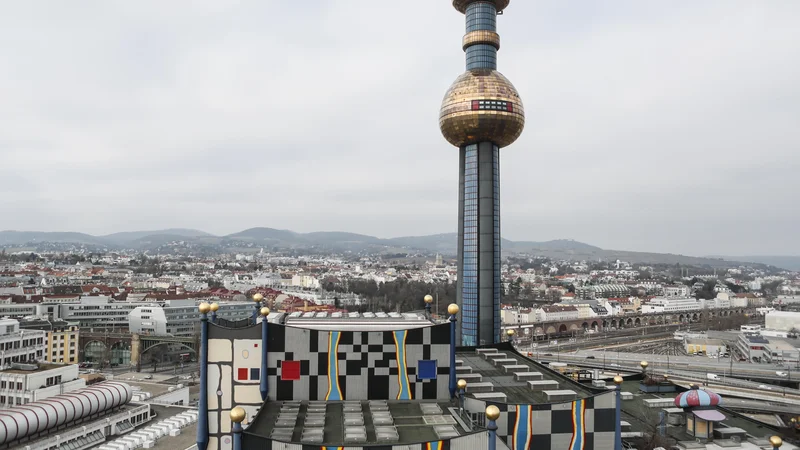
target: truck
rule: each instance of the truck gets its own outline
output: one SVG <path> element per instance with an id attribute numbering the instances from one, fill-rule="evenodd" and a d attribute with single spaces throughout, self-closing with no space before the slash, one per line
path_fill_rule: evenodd
<path id="1" fill-rule="evenodd" d="M 716 381 L 722 380 L 721 379 L 718 375 L 711 373 L 707 373 L 707 380 Z"/>

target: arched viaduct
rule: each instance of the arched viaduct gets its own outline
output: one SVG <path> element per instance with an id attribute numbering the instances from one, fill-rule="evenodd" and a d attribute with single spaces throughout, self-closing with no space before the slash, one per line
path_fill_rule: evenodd
<path id="1" fill-rule="evenodd" d="M 133 367 L 139 368 L 142 362 L 142 356 L 160 347 L 171 344 L 184 349 L 196 358 L 197 350 L 199 346 L 197 337 L 185 337 L 159 336 L 122 333 L 86 332 L 82 331 L 79 336 L 79 357 L 81 362 L 87 361 L 99 363 L 103 365 L 107 363 L 116 364 L 129 364 Z"/>
<path id="2" fill-rule="evenodd" d="M 756 311 L 751 308 L 733 308 L 729 309 L 708 309 L 689 311 L 649 314 L 631 314 L 616 316 L 603 316 L 563 321 L 540 322 L 502 325 L 503 330 L 513 329 L 521 336 L 533 336 L 544 340 L 547 336 L 568 333 L 582 333 L 589 330 L 600 331 L 612 329 L 625 329 L 674 324 L 700 323 L 707 319 L 711 320 L 728 317 L 750 315 L 755 315 Z"/>

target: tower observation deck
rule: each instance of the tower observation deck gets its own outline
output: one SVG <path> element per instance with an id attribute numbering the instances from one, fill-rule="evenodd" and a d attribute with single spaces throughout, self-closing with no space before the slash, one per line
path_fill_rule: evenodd
<path id="1" fill-rule="evenodd" d="M 446 140 L 459 149 L 459 190 L 458 265 L 457 301 L 462 311 L 458 340 L 464 347 L 500 342 L 500 300 L 502 285 L 500 274 L 501 258 L 499 149 L 513 143 L 522 133 L 525 121 L 523 103 L 517 91 L 510 81 L 497 71 L 497 54 L 500 47 L 500 38 L 497 32 L 497 17 L 509 4 L 510 0 L 453 0 L 453 6 L 466 16 L 466 32 L 461 43 L 466 55 L 466 71 L 456 79 L 445 95 L 440 112 L 440 128 Z"/>

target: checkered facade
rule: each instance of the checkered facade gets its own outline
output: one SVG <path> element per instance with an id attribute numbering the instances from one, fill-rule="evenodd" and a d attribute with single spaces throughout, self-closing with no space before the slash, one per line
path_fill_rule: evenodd
<path id="1" fill-rule="evenodd" d="M 473 399 L 466 399 L 465 407 L 480 424 L 484 422 L 483 412 L 488 404 L 494 404 L 500 409 L 501 415 L 497 421 L 499 438 L 505 442 L 510 450 L 559 449 L 570 449 L 575 442 L 581 442 L 583 450 L 613 450 L 615 429 L 615 393 L 611 391 L 573 402 L 527 405 L 514 405 L 491 402 L 487 403 Z M 517 427 L 525 427 L 527 407 L 530 412 L 529 424 L 532 429 L 527 433 L 531 439 L 514 438 Z M 573 419 L 576 404 L 583 402 L 583 418 L 581 427 L 575 427 Z M 519 432 L 520 437 L 526 434 Z M 521 420 L 518 422 L 518 413 Z"/>
<path id="2" fill-rule="evenodd" d="M 339 399 L 343 400 L 418 399 L 440 400 L 449 398 L 450 324 L 444 324 L 401 331 L 333 332 L 304 329 L 269 323 L 268 328 L 268 399 L 272 401 Z M 209 450 L 226 450 L 231 448 L 229 410 L 235 406 L 244 407 L 249 417 L 253 417 L 262 405 L 260 389 L 262 350 L 262 325 L 236 329 L 209 326 L 208 392 L 209 406 Z M 435 378 L 418 379 L 416 375 L 421 360 L 427 371 L 435 364 Z M 335 332 L 336 341 L 331 340 Z M 337 372 L 338 376 L 328 376 Z"/>
<path id="3" fill-rule="evenodd" d="M 337 388 L 334 383 L 337 379 L 341 400 L 356 400 L 397 399 L 401 389 L 400 378 L 406 376 L 412 399 L 448 399 L 450 337 L 448 324 L 405 330 L 405 343 L 400 342 L 401 358 L 404 349 L 406 373 L 402 373 L 402 363 L 398 366 L 398 349 L 395 333 L 391 331 L 349 332 L 339 332 L 338 348 L 334 348 L 332 332 L 309 330 L 270 324 L 269 337 L 269 400 L 316 400 L 335 399 L 329 392 Z M 300 380 L 292 381 L 283 380 L 283 361 L 300 361 Z M 423 361 L 436 361 L 436 379 L 417 379 L 417 365 Z M 331 376 L 332 352 L 336 353 L 334 360 L 338 362 L 338 377 Z"/>

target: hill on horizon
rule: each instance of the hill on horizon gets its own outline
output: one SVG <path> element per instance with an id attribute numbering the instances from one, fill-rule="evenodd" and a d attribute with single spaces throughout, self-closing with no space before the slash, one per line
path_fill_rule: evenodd
<path id="1" fill-rule="evenodd" d="M 34 246 L 44 243 L 69 243 L 90 245 L 121 249 L 151 250 L 174 241 L 187 241 L 213 248 L 220 245 L 230 248 L 238 247 L 237 242 L 243 242 L 243 248 L 254 246 L 276 248 L 312 248 L 331 251 L 418 252 L 438 253 L 452 258 L 457 252 L 457 233 L 443 233 L 430 235 L 383 238 L 367 235 L 340 231 L 300 233 L 289 230 L 263 227 L 256 227 L 221 236 L 195 229 L 175 228 L 160 230 L 121 232 L 96 237 L 87 233 L 68 232 L 0 231 L 0 246 Z M 800 271 L 800 257 L 701 257 L 673 254 L 609 250 L 574 240 L 562 239 L 541 242 L 531 241 L 514 241 L 503 238 L 502 247 L 505 254 L 523 254 L 541 256 L 559 260 L 623 260 L 634 263 L 669 264 L 686 264 L 721 267 L 741 265 L 736 261 L 747 261 Z"/>

